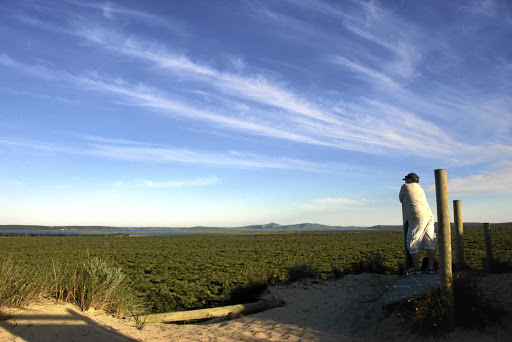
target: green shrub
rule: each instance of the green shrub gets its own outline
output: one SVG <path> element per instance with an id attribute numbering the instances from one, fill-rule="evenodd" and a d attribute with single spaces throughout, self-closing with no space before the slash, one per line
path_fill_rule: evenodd
<path id="1" fill-rule="evenodd" d="M 389 267 L 385 265 L 385 258 L 383 254 L 379 252 L 376 252 L 362 259 L 357 262 L 351 264 L 347 270 L 346 268 L 345 273 L 350 274 L 370 273 L 383 274 L 389 274 L 393 271 Z"/>
<path id="2" fill-rule="evenodd" d="M 54 294 L 56 298 L 76 304 L 81 310 L 85 311 L 91 308 L 98 309 L 103 309 L 108 312 L 120 315 L 137 307 L 137 302 L 123 281 L 125 277 L 120 268 L 111 267 L 104 261 L 96 257 L 81 261 L 75 265 L 67 265 L 58 269 L 54 266 Z"/>
<path id="3" fill-rule="evenodd" d="M 236 287 L 230 291 L 229 298 L 227 303 L 232 304 L 236 304 L 249 303 L 255 301 L 268 287 L 274 281 L 272 276 L 267 272 L 253 272 L 248 275 L 248 283 L 244 285 Z"/>
<path id="4" fill-rule="evenodd" d="M 315 279 L 319 278 L 320 273 L 317 268 L 310 264 L 299 264 L 286 268 L 288 276 L 288 282 L 292 282 L 299 281 L 306 279 Z"/>
<path id="5" fill-rule="evenodd" d="M 438 290 L 433 291 L 428 291 L 423 295 L 412 297 L 400 303 L 397 309 L 397 313 L 403 324 L 408 327 L 413 334 L 422 335 L 429 335 L 438 336 L 441 331 L 442 323 L 446 316 L 447 311 L 446 310 Z"/>
<path id="6" fill-rule="evenodd" d="M 339 279 L 343 277 L 345 273 L 343 270 L 337 267 L 331 262 L 330 263 L 331 268 L 330 273 L 330 277 L 331 275 L 332 279 Z"/>

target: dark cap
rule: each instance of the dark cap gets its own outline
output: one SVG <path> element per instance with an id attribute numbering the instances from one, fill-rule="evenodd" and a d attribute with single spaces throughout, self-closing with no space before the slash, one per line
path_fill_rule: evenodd
<path id="1" fill-rule="evenodd" d="M 412 180 L 414 182 L 418 183 L 419 181 L 419 176 L 417 174 L 413 173 L 409 173 L 409 174 L 405 176 L 406 177 L 402 179 L 405 181 L 408 180 Z"/>

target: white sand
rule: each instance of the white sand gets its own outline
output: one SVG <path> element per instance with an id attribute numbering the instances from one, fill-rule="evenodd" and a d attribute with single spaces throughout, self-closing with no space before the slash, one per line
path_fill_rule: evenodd
<path id="1" fill-rule="evenodd" d="M 141 330 L 137 330 L 133 321 L 115 318 L 93 310 L 83 314 L 73 305 L 58 305 L 50 301 L 45 302 L 22 309 L 11 309 L 7 312 L 12 318 L 0 321 L 0 341 L 185 341 L 419 341 L 417 337 L 413 336 L 400 323 L 396 315 L 385 318 L 381 306 L 377 301 L 398 276 L 363 274 L 361 275 L 349 275 L 339 280 L 319 283 L 305 282 L 272 287 L 264 297 L 283 299 L 287 305 L 248 316 L 226 321 L 185 325 L 149 323 Z M 488 275 L 482 283 L 486 298 L 501 303 L 509 311 L 501 325 L 490 326 L 486 331 L 471 330 L 459 328 L 444 336 L 450 341 L 512 341 L 512 274 Z M 433 338 L 423 338 L 427 341 Z"/>

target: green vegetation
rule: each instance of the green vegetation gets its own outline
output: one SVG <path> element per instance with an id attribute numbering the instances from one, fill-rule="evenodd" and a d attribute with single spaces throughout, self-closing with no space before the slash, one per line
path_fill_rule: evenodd
<path id="1" fill-rule="evenodd" d="M 124 280 L 124 275 L 119 268 L 109 266 L 99 258 L 82 259 L 78 260 L 56 262 L 52 260 L 48 263 L 37 263 L 31 267 L 14 262 L 10 255 L 8 258 L 0 262 L 0 309 L 7 307 L 18 307 L 25 306 L 43 298 L 53 298 L 57 300 L 76 304 L 81 310 L 85 311 L 91 308 L 102 309 L 110 313 L 120 316 L 125 313 L 131 313 L 143 310 L 142 302 L 135 296 L 133 291 Z"/>
<path id="2" fill-rule="evenodd" d="M 267 284 L 289 281 L 297 266 L 306 265 L 318 279 L 332 279 L 346 273 L 368 272 L 397 273 L 399 266 L 403 261 L 403 235 L 401 231 L 377 230 L 373 231 L 338 231 L 326 232 L 274 233 L 251 235 L 183 235 L 138 237 L 114 236 L 0 236 L 0 264 L 15 268 L 15 272 L 13 288 L 25 286 L 27 293 L 24 298 L 33 296 L 35 284 L 47 284 L 41 281 L 33 282 L 33 279 L 50 279 L 54 284 L 49 287 L 53 292 L 52 296 L 66 300 L 72 300 L 84 308 L 97 303 L 117 312 L 126 311 L 121 303 L 127 300 L 130 288 L 134 290 L 138 300 L 146 302 L 148 311 L 155 313 L 217 306 L 234 301 L 265 288 Z M 465 231 L 465 251 L 467 263 L 473 268 L 481 268 L 481 259 L 485 257 L 482 229 L 472 228 Z M 497 227 L 492 230 L 494 244 L 493 249 L 495 258 L 505 261 L 512 261 L 512 227 Z M 5 286 L 0 283 L 0 305 L 22 304 L 3 300 Z M 105 291 L 112 288 L 116 283 L 120 291 L 105 298 Z M 0 281 L 5 278 L 1 268 Z M 98 282 L 87 280 L 89 278 L 102 280 Z M 100 290 L 91 292 L 88 286 Z"/>

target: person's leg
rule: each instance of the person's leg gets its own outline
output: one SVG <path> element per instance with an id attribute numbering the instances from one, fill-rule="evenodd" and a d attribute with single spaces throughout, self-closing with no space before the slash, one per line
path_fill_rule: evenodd
<path id="1" fill-rule="evenodd" d="M 435 254 L 436 250 L 434 249 L 429 249 L 427 250 L 428 262 L 428 267 L 429 269 L 433 269 L 435 257 Z"/>
<path id="2" fill-rule="evenodd" d="M 419 252 L 417 253 L 410 253 L 413 263 L 414 268 L 418 269 L 420 268 L 419 263 Z"/>

